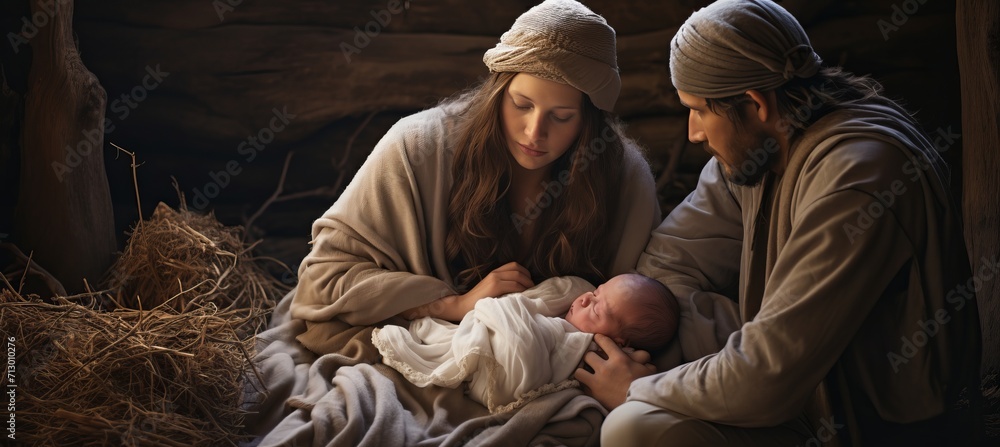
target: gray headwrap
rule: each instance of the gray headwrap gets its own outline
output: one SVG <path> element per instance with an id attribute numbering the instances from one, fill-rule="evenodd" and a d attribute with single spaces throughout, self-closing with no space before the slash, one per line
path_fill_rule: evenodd
<path id="1" fill-rule="evenodd" d="M 615 32 L 602 17 L 575 0 L 546 0 L 521 15 L 507 32 L 502 35 L 499 43 L 484 54 L 483 60 L 491 72 L 523 72 L 556 82 L 570 85 L 587 94 L 595 106 L 603 110 L 612 111 L 620 91 L 621 85 L 617 63 Z"/>
<path id="2" fill-rule="evenodd" d="M 782 7 L 769 0 L 720 0 L 690 15 L 671 41 L 670 66 L 672 81 L 677 90 L 707 98 L 719 98 L 741 94 L 751 89 L 766 91 L 780 86 L 794 77 L 807 78 L 818 72 L 822 60 L 813 50 L 805 32 L 796 19 Z"/>

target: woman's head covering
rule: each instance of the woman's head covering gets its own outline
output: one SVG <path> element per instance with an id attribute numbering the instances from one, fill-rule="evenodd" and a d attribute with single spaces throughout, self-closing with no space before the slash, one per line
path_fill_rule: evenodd
<path id="1" fill-rule="evenodd" d="M 680 28 L 672 40 L 669 63 L 673 85 L 680 91 L 707 98 L 720 98 L 741 94 L 751 89 L 765 91 L 778 87 L 794 77 L 806 78 L 815 74 L 821 66 L 821 59 L 814 51 L 804 30 L 795 18 L 783 8 L 769 0 L 719 0 L 691 15 Z"/>
<path id="2" fill-rule="evenodd" d="M 617 64 L 615 32 L 603 18 L 575 0 L 546 0 L 521 15 L 509 30 L 502 35 L 499 43 L 484 54 L 483 60 L 491 72 L 523 72 L 545 79 L 573 86 L 588 95 L 595 106 L 603 110 L 612 111 L 620 90 L 621 84 Z"/>

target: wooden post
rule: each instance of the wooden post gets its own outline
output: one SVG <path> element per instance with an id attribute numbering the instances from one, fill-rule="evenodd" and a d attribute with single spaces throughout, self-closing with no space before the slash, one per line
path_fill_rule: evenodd
<path id="1" fill-rule="evenodd" d="M 963 212 L 966 241 L 974 274 L 981 286 L 977 293 L 983 331 L 983 373 L 1000 372 L 1000 273 L 997 269 L 1000 255 L 1000 178 L 1000 80 L 1000 4 L 994 0 L 960 0 L 957 4 L 957 45 L 961 84 L 963 157 Z"/>
<path id="2" fill-rule="evenodd" d="M 84 67 L 74 42 L 72 31 L 73 0 L 47 1 L 31 0 L 32 19 L 44 24 L 30 41 L 33 56 L 28 78 L 22 136 L 21 173 L 13 236 L 16 243 L 25 253 L 33 253 L 33 259 L 56 277 L 69 293 L 83 290 L 83 278 L 95 285 L 110 265 L 116 245 L 113 211 L 103 158 L 106 93 L 95 76 Z"/>

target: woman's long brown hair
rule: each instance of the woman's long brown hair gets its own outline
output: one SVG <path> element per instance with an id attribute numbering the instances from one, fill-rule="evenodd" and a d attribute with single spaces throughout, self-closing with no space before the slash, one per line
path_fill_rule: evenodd
<path id="1" fill-rule="evenodd" d="M 444 107 L 458 118 L 454 137 L 453 184 L 448 210 L 446 252 L 458 286 L 464 290 L 471 288 L 497 267 L 515 260 L 528 269 L 536 281 L 554 276 L 571 275 L 581 276 L 595 283 L 603 282 L 617 244 L 609 240 L 608 233 L 618 206 L 613 201 L 622 180 L 624 145 L 622 125 L 615 117 L 598 109 L 584 96 L 582 131 L 570 149 L 553 163 L 545 192 L 549 199 L 539 201 L 540 213 L 525 214 L 525 210 L 511 209 L 507 195 L 510 188 L 513 159 L 509 152 L 501 119 L 503 96 L 516 73 L 494 73 L 478 86 L 446 102 Z M 525 220 L 533 220 L 536 231 L 528 253 L 518 253 L 521 242 L 520 228 Z"/>

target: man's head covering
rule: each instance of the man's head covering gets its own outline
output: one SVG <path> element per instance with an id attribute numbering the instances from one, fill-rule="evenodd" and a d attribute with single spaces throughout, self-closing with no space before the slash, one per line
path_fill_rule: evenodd
<path id="1" fill-rule="evenodd" d="M 818 72 L 822 61 L 812 48 L 805 32 L 796 19 L 782 7 L 769 0 L 720 0 L 690 15 L 671 41 L 670 66 L 672 81 L 677 90 L 707 98 L 719 98 L 741 94 L 751 89 L 765 91 L 778 87 L 794 77 L 807 78 Z"/>
<path id="2" fill-rule="evenodd" d="M 521 72 L 575 87 L 589 96 L 594 105 L 603 110 L 612 111 L 620 90 L 621 84 L 617 64 L 615 32 L 603 18 L 575 0 L 546 0 L 521 15 L 509 30 L 502 35 L 499 43 L 484 54 L 483 60 L 491 72 Z"/>

